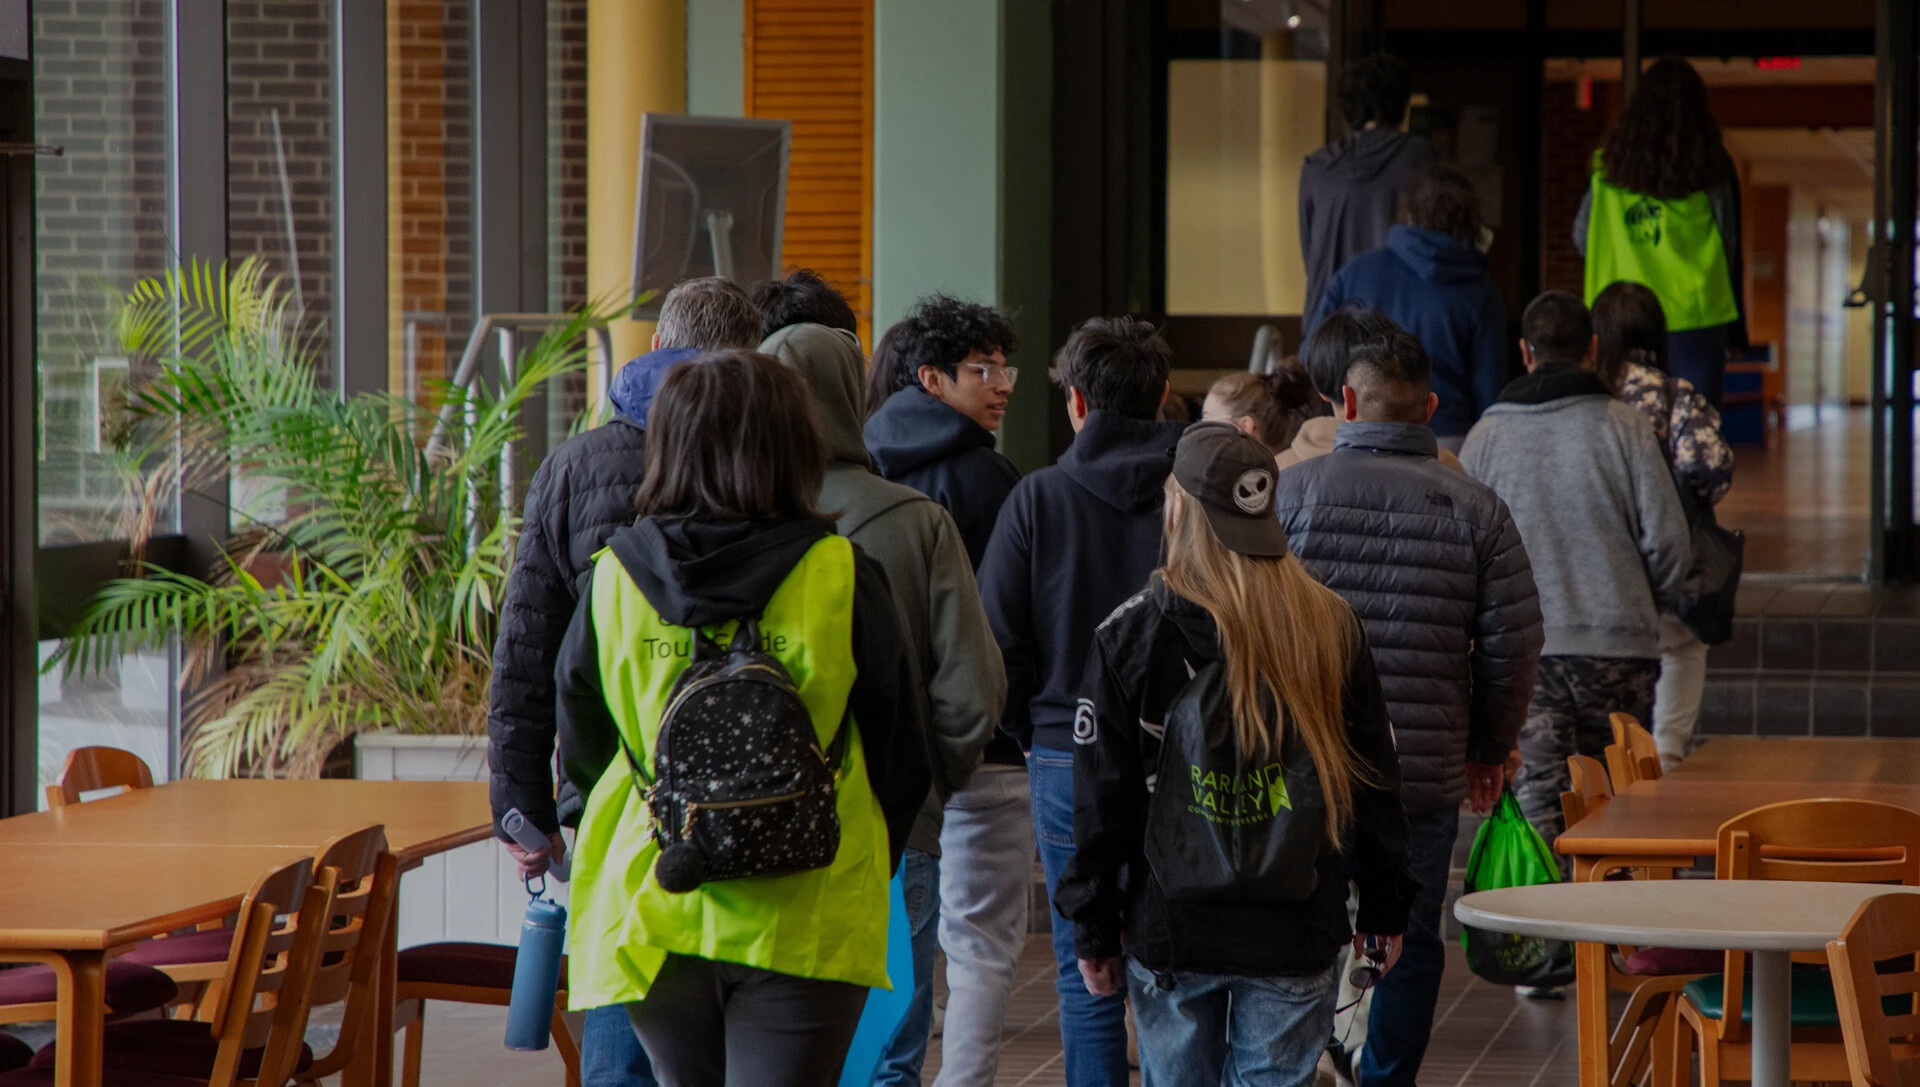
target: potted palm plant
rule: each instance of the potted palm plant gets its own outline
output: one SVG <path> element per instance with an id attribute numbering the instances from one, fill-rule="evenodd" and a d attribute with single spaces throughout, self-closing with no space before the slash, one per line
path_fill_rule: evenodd
<path id="1" fill-rule="evenodd" d="M 178 635 L 184 652 L 183 772 L 199 776 L 312 776 L 343 741 L 363 733 L 480 736 L 484 729 L 496 616 L 518 525 L 513 503 L 499 501 L 501 456 L 519 436 L 521 409 L 554 378 L 586 364 L 585 335 L 605 320 L 590 307 L 549 330 L 525 356 L 505 388 L 439 389 L 457 424 L 429 442 L 437 412 L 381 392 L 341 397 L 321 384 L 319 343 L 302 314 L 259 261 L 249 260 L 234 267 L 197 264 L 135 285 L 121 306 L 116 331 L 139 376 L 131 384 L 120 447 L 131 469 L 133 570 L 100 589 L 50 667 L 88 671 Z M 184 495 L 224 478 L 236 480 L 229 529 L 214 570 L 195 574 L 140 562 L 140 545 L 153 531 L 175 477 Z"/>

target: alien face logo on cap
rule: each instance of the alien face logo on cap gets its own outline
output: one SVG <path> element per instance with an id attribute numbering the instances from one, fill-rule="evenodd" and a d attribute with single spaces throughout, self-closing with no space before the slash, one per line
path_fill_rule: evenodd
<path id="1" fill-rule="evenodd" d="M 1270 508 L 1274 478 L 1273 472 L 1260 469 L 1253 469 L 1243 473 L 1234 486 L 1233 497 L 1236 505 L 1249 515 L 1265 514 Z"/>

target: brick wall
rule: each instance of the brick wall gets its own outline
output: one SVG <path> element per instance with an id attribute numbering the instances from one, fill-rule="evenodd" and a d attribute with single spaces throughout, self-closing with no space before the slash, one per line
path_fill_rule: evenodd
<path id="1" fill-rule="evenodd" d="M 548 121 L 548 241 L 549 309 L 557 313 L 581 304 L 587 299 L 586 171 L 587 109 L 586 45 L 587 0 L 549 0 L 547 37 Z M 557 418 L 571 421 L 586 407 L 586 375 L 577 373 L 566 378 Z M 555 441 L 562 435 L 558 428 L 550 426 Z"/>
<path id="2" fill-rule="evenodd" d="M 432 379 L 450 377 L 471 330 L 474 305 L 472 242 L 471 30 L 468 0 L 390 0 L 388 7 L 388 110 L 390 350 L 395 392 L 399 392 L 405 313 L 445 314 L 445 323 L 422 322 L 418 327 L 416 364 L 423 395 Z"/>
<path id="3" fill-rule="evenodd" d="M 1541 289 L 1562 289 L 1580 293 L 1584 285 L 1584 263 L 1571 238 L 1572 223 L 1589 183 L 1592 153 L 1602 143 L 1618 103 L 1618 85 L 1596 83 L 1591 87 L 1590 108 L 1580 109 L 1575 82 L 1548 82 L 1544 88 L 1541 193 Z"/>
<path id="4" fill-rule="evenodd" d="M 262 256 L 292 291 L 296 274 L 309 325 L 317 331 L 322 375 L 331 376 L 334 220 L 331 102 L 331 0 L 228 0 L 228 242 L 232 262 L 250 256 Z"/>
<path id="5" fill-rule="evenodd" d="M 36 138 L 65 147 L 65 156 L 36 158 L 37 360 L 42 385 L 44 426 L 39 476 L 42 542 L 49 544 L 111 537 L 123 487 L 108 458 L 100 453 L 96 360 L 121 355 L 107 329 L 119 295 L 138 279 L 167 269 L 164 0 L 127 0 L 105 17 L 91 4 L 69 0 L 37 0 L 33 10 Z"/>

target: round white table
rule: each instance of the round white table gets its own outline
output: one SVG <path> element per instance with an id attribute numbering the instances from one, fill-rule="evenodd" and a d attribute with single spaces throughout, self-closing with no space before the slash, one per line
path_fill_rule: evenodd
<path id="1" fill-rule="evenodd" d="M 1616 944 L 1753 952 L 1752 1038 L 1754 1087 L 1787 1087 L 1790 1040 L 1789 953 L 1824 950 L 1865 900 L 1885 893 L 1920 893 L 1920 889 L 1866 884 L 1715 880 L 1659 880 L 1561 883 L 1478 892 L 1460 897 L 1453 912 L 1461 924 L 1489 931 L 1602 945 Z M 1589 1087 L 1591 1072 L 1606 1068 L 1604 1028 L 1597 1033 L 1601 1050 L 1597 1058 L 1582 1051 L 1582 1083 Z M 1598 995 L 1599 1009 L 1581 1008 L 1581 1014 L 1605 1016 L 1604 992 L 1592 992 L 1583 972 L 1582 1004 Z"/>

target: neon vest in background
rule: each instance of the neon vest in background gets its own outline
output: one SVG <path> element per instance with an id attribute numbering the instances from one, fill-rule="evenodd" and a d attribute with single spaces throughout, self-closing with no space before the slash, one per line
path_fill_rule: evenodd
<path id="1" fill-rule="evenodd" d="M 886 988 L 889 861 L 886 823 L 868 780 L 858 732 L 851 734 L 837 782 L 836 806 L 842 830 L 839 851 L 829 868 L 787 875 L 717 882 L 682 895 L 660 889 L 652 872 L 658 854 L 646 800 L 635 790 L 625 756 L 617 756 L 589 793 L 576 844 L 569 944 L 569 1001 L 575 1011 L 642 999 L 669 953 L 752 966 L 796 976 Z M 840 727 L 855 728 L 845 710 L 856 672 L 851 650 L 855 562 L 849 541 L 831 534 L 814 544 L 770 599 L 761 619 L 762 634 L 795 683 L 824 751 Z M 603 695 L 621 735 L 651 772 L 660 720 L 673 684 L 689 663 L 690 632 L 665 623 L 610 550 L 596 556 L 590 595 Z M 706 628 L 720 645 L 727 644 L 737 623 Z"/>
<path id="2" fill-rule="evenodd" d="M 1614 187 L 1597 167 L 1591 178 L 1591 199 L 1586 243 L 1584 293 L 1589 307 L 1603 288 L 1621 279 L 1649 286 L 1662 303 L 1669 331 L 1681 331 L 1725 325 L 1739 318 L 1723 241 L 1706 192 L 1696 192 L 1678 200 L 1665 200 Z"/>

